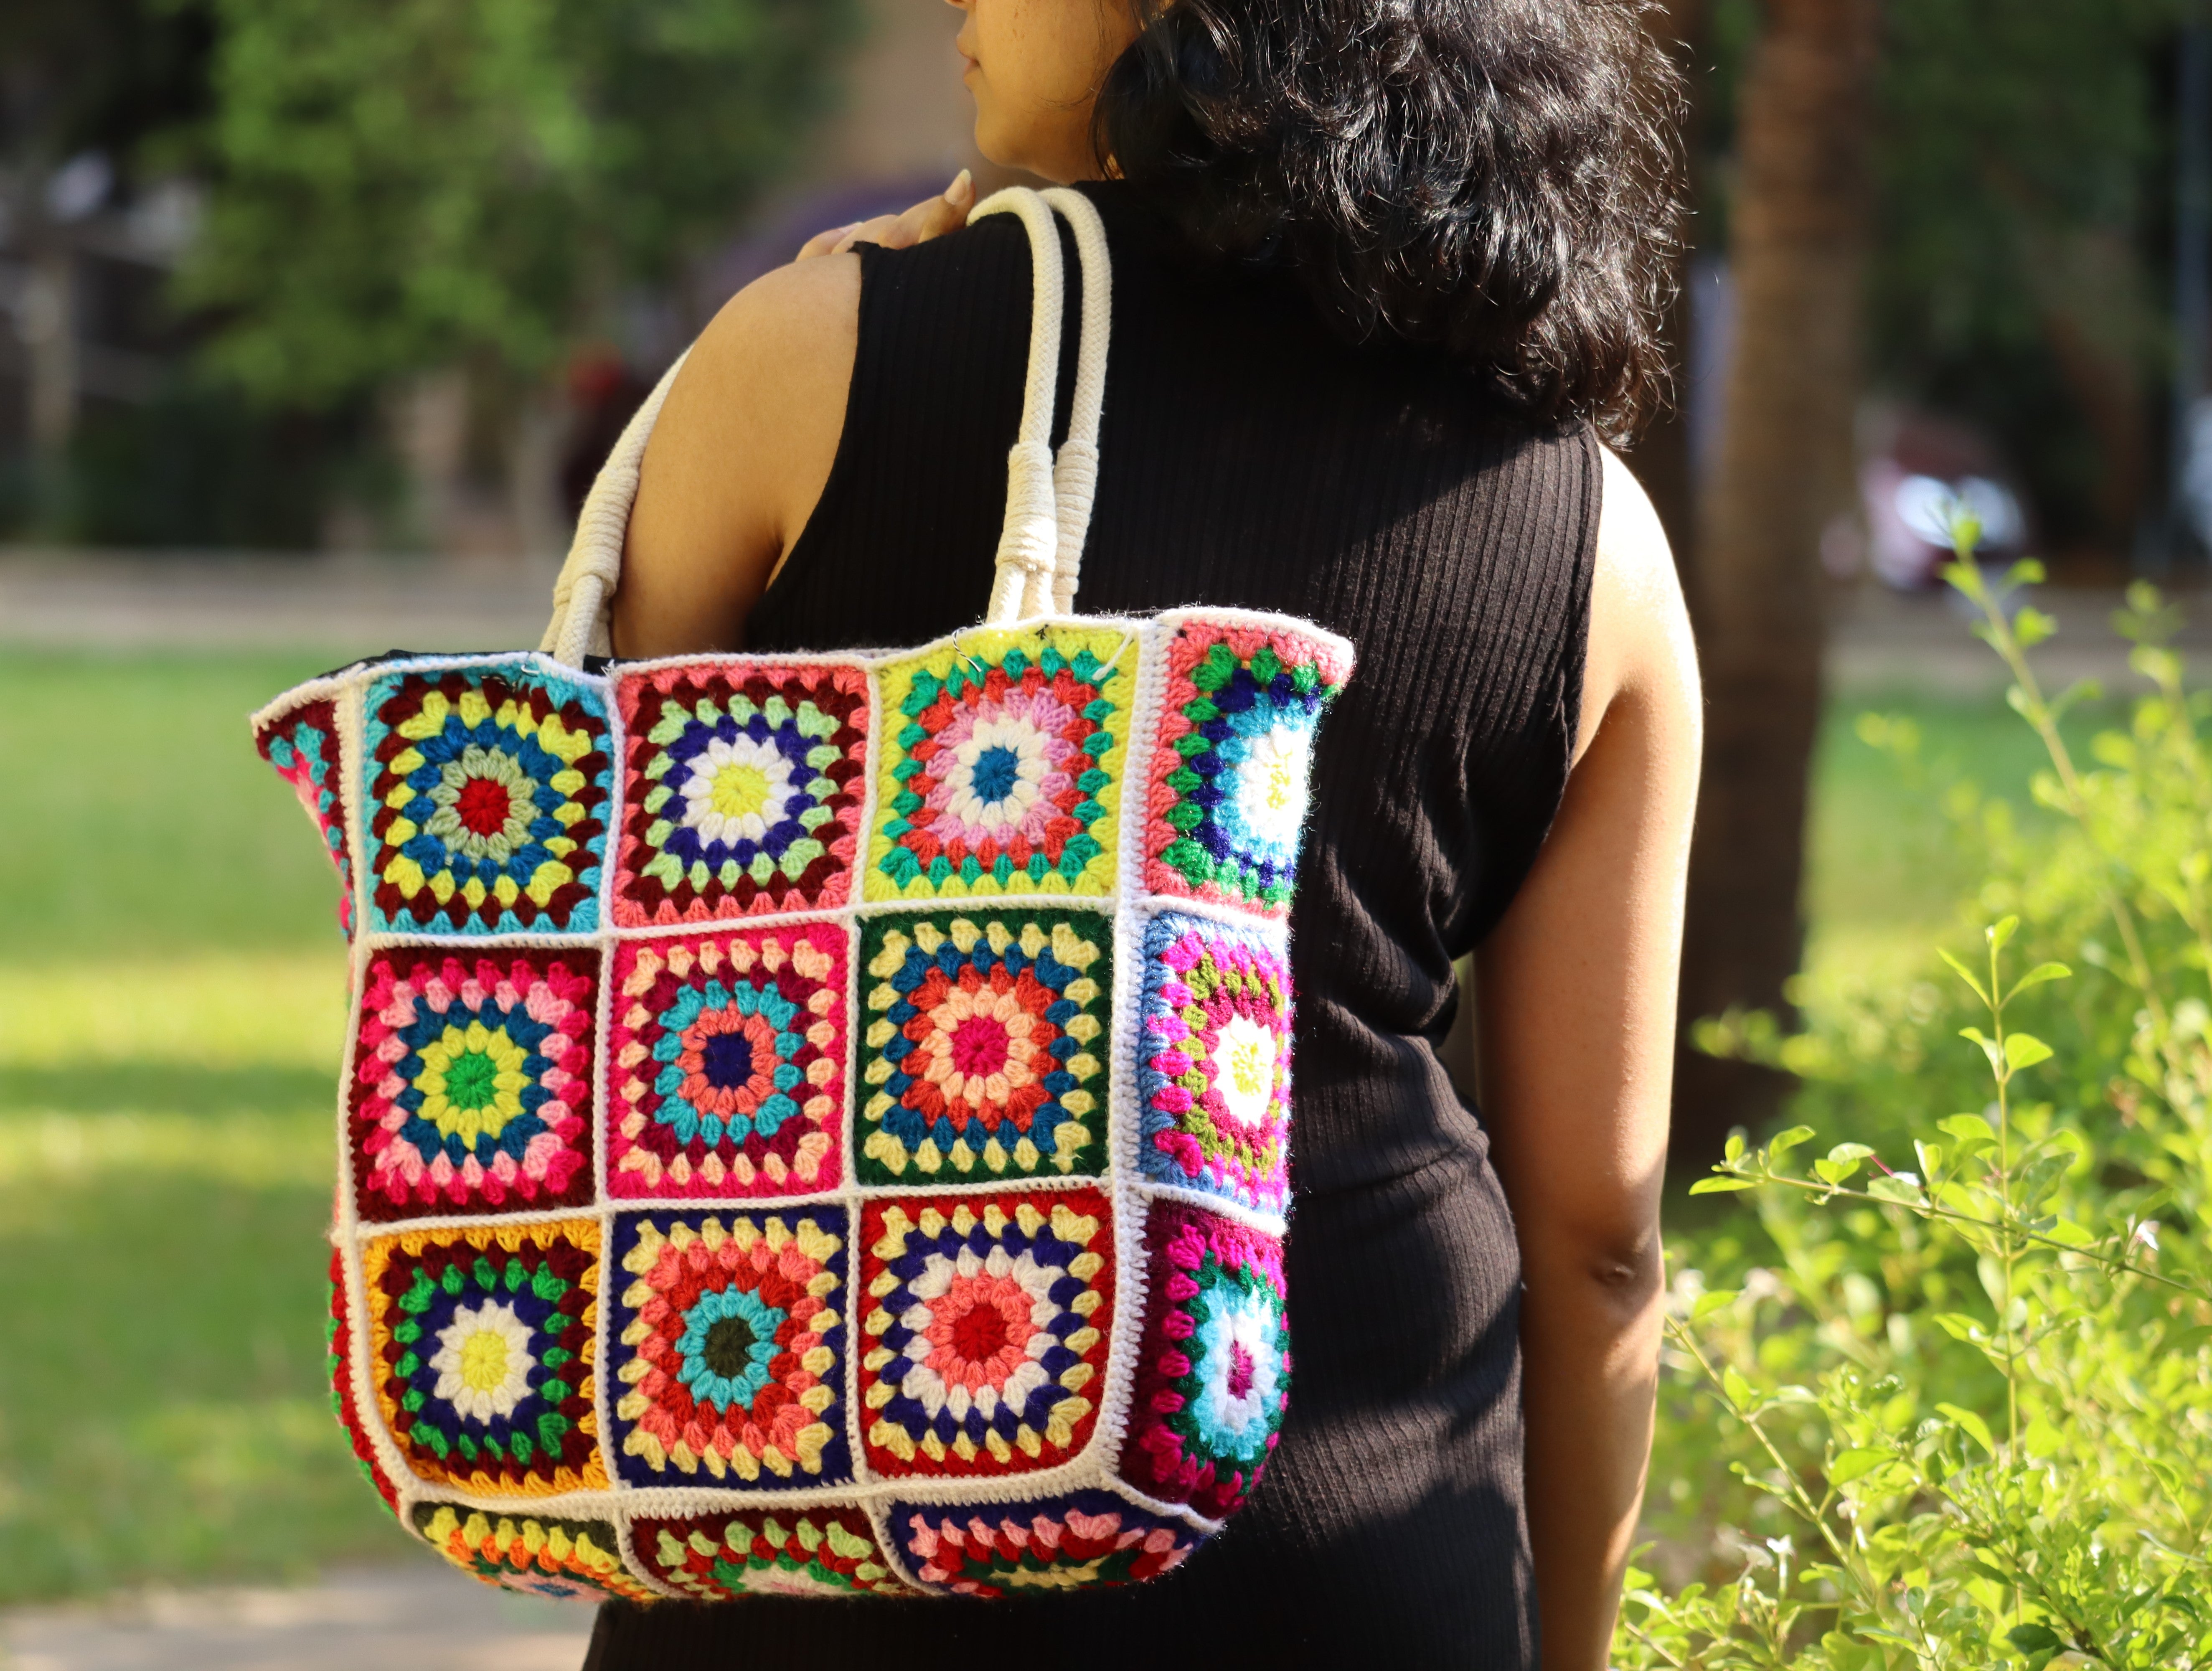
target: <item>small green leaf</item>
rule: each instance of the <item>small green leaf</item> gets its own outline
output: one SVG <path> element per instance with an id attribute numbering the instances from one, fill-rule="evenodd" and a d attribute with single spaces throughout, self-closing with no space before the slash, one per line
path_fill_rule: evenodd
<path id="1" fill-rule="evenodd" d="M 1947 1402 L 1939 1402 L 1936 1407 L 1939 1412 L 1954 1422 L 1979 1444 L 1986 1453 L 1994 1457 L 1995 1445 L 1990 1431 L 1984 1419 L 1977 1413 L 1962 1407 Z"/>
<path id="2" fill-rule="evenodd" d="M 1739 1291 L 1713 1291 L 1699 1296 L 1692 1309 L 1690 1319 L 1695 1322 L 1734 1303 L 1739 1297 Z"/>
<path id="3" fill-rule="evenodd" d="M 1730 1133 L 1724 1144 L 1724 1161 L 1731 1164 L 1741 1159 L 1746 1151 L 1747 1143 L 1744 1133 L 1740 1130 Z"/>
<path id="4" fill-rule="evenodd" d="M 1757 1187 L 1754 1181 L 1739 1177 L 1722 1176 L 1705 1178 L 1692 1184 L 1687 1193 L 1692 1196 L 1722 1193 L 1729 1193 L 1748 1190 Z"/>
<path id="5" fill-rule="evenodd" d="M 2063 1646 L 2063 1641 L 2045 1625 L 2029 1623 L 2014 1625 L 2006 1634 L 2006 1640 L 2018 1651 L 2023 1654 L 2033 1654 L 2056 1650 Z"/>
<path id="6" fill-rule="evenodd" d="M 2057 623 L 2051 617 L 2033 607 L 2024 607 L 2018 611 L 2013 623 L 2015 635 L 2022 648 L 2032 648 L 2045 641 L 2056 633 Z"/>
<path id="7" fill-rule="evenodd" d="M 2017 981 L 2010 990 L 2013 996 L 2033 987 L 2051 981 L 2070 978 L 2072 972 L 2069 966 L 2058 962 L 2046 962 L 2032 969 Z"/>
<path id="8" fill-rule="evenodd" d="M 2088 1248 L 2097 1245 L 2098 1238 L 2086 1228 L 2069 1219 L 2059 1218 L 2043 1233 L 2048 1240 L 2069 1248 Z"/>
<path id="9" fill-rule="evenodd" d="M 2008 915 L 1984 929 L 1985 939 L 1993 951 L 2001 951 L 2014 936 L 2017 929 L 2020 920 L 2016 914 Z"/>
<path id="10" fill-rule="evenodd" d="M 1962 1113 L 1946 1117 L 1938 1122 L 1938 1127 L 1959 1145 L 1962 1151 L 1970 1153 L 1996 1144 L 1996 1133 L 1986 1120 L 1978 1114 Z"/>
<path id="11" fill-rule="evenodd" d="M 1831 1485 L 1842 1486 L 1862 1478 L 1893 1460 L 1888 1451 L 1869 1448 L 1857 1448 L 1844 1451 L 1825 1471 Z"/>
<path id="12" fill-rule="evenodd" d="M 1918 1187 L 1899 1177 L 1890 1176 L 1879 1176 L 1869 1180 L 1867 1187 L 1869 1194 L 1880 1200 L 1905 1206 L 1918 1206 L 1922 1200 L 1922 1193 Z"/>
<path id="13" fill-rule="evenodd" d="M 1787 1151 L 1799 1146 L 1816 1135 L 1814 1127 L 1801 1125 L 1789 1129 L 1771 1139 L 1765 1147 L 1771 1160 L 1777 1160 Z"/>
<path id="14" fill-rule="evenodd" d="M 1939 955 L 1942 960 L 1976 994 L 1986 1005 L 1990 1001 L 1989 993 L 1980 980 L 1964 963 L 1948 950 L 1938 947 Z"/>
<path id="15" fill-rule="evenodd" d="M 1944 580 L 1972 601 L 1981 602 L 1987 597 L 1987 588 L 1978 567 L 1970 563 L 1954 561 L 1942 565 L 1939 572 Z"/>
<path id="16" fill-rule="evenodd" d="M 1976 1319 L 1966 1315 L 1955 1313 L 1943 1313 L 1935 1315 L 1933 1321 L 1953 1338 L 1964 1343 L 1976 1344 L 1985 1336 L 1983 1327 Z"/>
<path id="17" fill-rule="evenodd" d="M 1723 1370 L 1723 1389 L 1730 1404 L 1741 1411 L 1750 1408 L 1756 1401 L 1753 1390 L 1746 1379 L 1732 1367 Z"/>
<path id="18" fill-rule="evenodd" d="M 1998 1044 L 1974 1027 L 1960 1028 L 1959 1036 L 1974 1043 L 1982 1050 L 1993 1072 L 2002 1075 L 2005 1071 L 2002 1051 Z"/>
<path id="19" fill-rule="evenodd" d="M 2055 1054 L 2050 1047 L 2034 1036 L 2025 1033 L 2013 1033 L 2006 1036 L 2003 1046 L 2003 1055 L 2008 1067 L 2015 1072 L 2051 1059 Z"/>

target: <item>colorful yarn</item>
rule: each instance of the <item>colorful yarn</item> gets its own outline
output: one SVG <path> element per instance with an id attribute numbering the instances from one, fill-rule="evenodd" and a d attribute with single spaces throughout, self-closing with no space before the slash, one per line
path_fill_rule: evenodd
<path id="1" fill-rule="evenodd" d="M 1151 1291 L 1121 1470 L 1131 1485 L 1159 1501 L 1185 1504 L 1213 1520 L 1234 1512 L 1256 1483 L 1276 1442 L 1288 1398 L 1290 1365 L 1279 1243 L 1214 1214 L 1163 1200 L 1153 1204 L 1145 1233 Z"/>
<path id="2" fill-rule="evenodd" d="M 304 810 L 316 826 L 337 871 L 342 890 L 337 910 L 341 927 L 349 938 L 353 931 L 353 873 L 348 834 L 335 702 L 312 701 L 261 726 L 255 738 L 258 751 L 293 787 Z"/>
<path id="3" fill-rule="evenodd" d="M 374 883 L 372 926 L 382 931 L 427 927 L 467 933 L 507 933 L 535 927 L 587 933 L 599 925 L 598 883 L 606 835 L 602 817 L 613 788 L 605 699 L 586 684 L 511 665 L 389 674 L 371 682 L 366 695 Z"/>
<path id="4" fill-rule="evenodd" d="M 990 1176 L 1102 1173 L 1108 1076 L 1103 1056 L 1111 984 L 1110 917 L 1090 912 L 1033 909 L 1004 913 L 895 914 L 864 924 L 861 956 L 867 977 L 862 1081 L 873 1091 L 863 1111 L 864 1136 L 855 1169 L 865 1182 L 892 1184 L 915 1172 L 930 1180 L 980 1173 Z"/>
<path id="5" fill-rule="evenodd" d="M 588 1115 L 599 953 L 587 948 L 459 953 L 418 947 L 375 952 L 369 963 L 357 1026 L 352 1126 L 358 1208 L 368 1219 L 389 1220 L 429 1212 L 482 1212 L 589 1203 L 592 1189 Z"/>
<path id="6" fill-rule="evenodd" d="M 813 1486 L 848 1479 L 851 1463 L 841 1408 L 845 1330 L 841 1308 L 846 1222 L 841 1209 L 827 1208 L 790 1216 L 626 1215 L 617 1221 L 616 1243 L 622 1269 L 631 1277 L 614 1315 L 623 1356 L 617 1376 L 626 1388 L 615 1407 L 619 1470 L 632 1484 L 662 1485 L 702 1474 L 737 1486 Z"/>
<path id="7" fill-rule="evenodd" d="M 684 659 L 579 672 L 538 656 L 398 659 L 317 679 L 254 717 L 255 742 L 310 811 L 370 938 L 358 951 L 328 1358 L 332 1405 L 374 1490 L 458 1568 L 510 1589 L 581 1598 L 1009 1595 L 1140 1583 L 1174 1568 L 1250 1494 L 1277 1441 L 1290 1381 L 1279 1233 L 1288 1213 L 1292 1014 L 1287 926 L 1314 727 L 1350 668 L 1349 647 L 1297 623 L 1228 611 L 975 631 L 910 653 Z"/>
<path id="8" fill-rule="evenodd" d="M 781 1513 L 732 1515 L 728 1510 L 686 1518 L 639 1517 L 631 1527 L 633 1545 L 641 1563 L 660 1581 L 694 1600 L 711 1601 L 754 1595 L 842 1597 L 859 1595 L 910 1595 L 915 1593 L 896 1578 L 882 1555 L 867 1514 L 855 1507 Z"/>
<path id="9" fill-rule="evenodd" d="M 1145 883 L 1155 891 L 1252 907 L 1274 916 L 1288 913 L 1306 809 L 1314 736 L 1322 712 L 1349 671 L 1334 652 L 1295 634 L 1259 628 L 1222 628 L 1192 621 L 1181 627 L 1167 648 L 1166 704 L 1151 770 Z"/>
<path id="10" fill-rule="evenodd" d="M 842 1176 L 849 930 L 835 922 L 621 942 L 617 948 L 609 1044 L 611 1076 L 608 1191 L 623 1198 L 694 1199 L 787 1195 L 835 1188 Z"/>
<path id="11" fill-rule="evenodd" d="M 629 1575 L 621 1559 L 618 1534 L 605 1522 L 556 1520 L 525 1515 L 492 1514 L 449 1504 L 425 1501 L 415 1505 L 411 1521 L 419 1534 L 457 1567 L 504 1588 L 556 1599 L 655 1601 L 659 1595 Z"/>
<path id="12" fill-rule="evenodd" d="M 871 1201 L 864 1210 L 861 1269 L 871 1309 L 862 1325 L 870 1345 L 860 1366 L 867 1465 L 881 1476 L 1012 1474 L 1057 1466 L 1080 1453 L 1095 1425 L 1113 1311 L 1112 1237 L 1109 1197 L 1094 1188 Z"/>
<path id="13" fill-rule="evenodd" d="M 1139 1159 L 1143 1175 L 1157 1182 L 1206 1190 L 1253 1210 L 1279 1214 L 1287 1210 L 1291 1043 L 1291 984 L 1286 952 L 1278 934 L 1175 913 L 1162 913 L 1146 929 L 1139 1080 L 1142 1105 Z"/>
<path id="14" fill-rule="evenodd" d="M 325 1326 L 326 1356 L 325 1370 L 331 1387 L 330 1402 L 334 1415 L 348 1436 L 358 1469 L 395 1514 L 399 1510 L 398 1493 L 380 1463 L 356 1404 L 351 1363 L 351 1334 L 347 1322 L 349 1307 L 344 1288 L 343 1254 L 333 1249 L 329 1273 L 329 1315 Z"/>
<path id="15" fill-rule="evenodd" d="M 1152 1578 L 1178 1565 L 1200 1539 L 1188 1524 L 1147 1513 L 1106 1490 L 1091 1490 L 1051 1499 L 977 1505 L 895 1504 L 889 1514 L 893 1539 L 919 1581 L 951 1593 L 985 1598 L 1121 1585 Z"/>
<path id="16" fill-rule="evenodd" d="M 1026 632 L 976 631 L 953 647 L 888 667 L 879 675 L 889 736 L 878 787 L 880 801 L 864 892 L 872 901 L 1038 892 L 1109 895 L 1115 878 L 1113 819 L 1128 727 L 1127 678 L 1114 661 L 1128 647 L 1125 635 L 1111 630 L 1054 628 Z"/>
<path id="17" fill-rule="evenodd" d="M 608 1474 L 598 1445 L 592 1379 L 601 1230 L 594 1219 L 574 1219 L 544 1224 L 411 1231 L 368 1241 L 362 1251 L 379 1410 L 409 1469 L 420 1479 L 489 1495 L 538 1496 L 605 1486 Z"/>
<path id="18" fill-rule="evenodd" d="M 613 898 L 614 921 L 628 927 L 841 907 L 849 899 L 867 742 L 868 690 L 866 671 L 854 665 L 764 668 L 741 663 L 708 667 L 686 665 L 629 676 L 618 683 L 617 699 L 629 738 L 625 825 Z"/>

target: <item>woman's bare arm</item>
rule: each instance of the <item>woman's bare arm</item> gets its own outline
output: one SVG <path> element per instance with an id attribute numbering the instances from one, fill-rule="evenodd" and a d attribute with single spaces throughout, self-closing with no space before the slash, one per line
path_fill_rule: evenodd
<path id="1" fill-rule="evenodd" d="M 738 647 L 747 617 L 806 525 L 827 483 L 842 432 L 858 335 L 860 258 L 848 252 L 856 240 L 904 248 L 963 226 L 975 194 L 965 169 L 945 192 L 898 215 L 829 231 L 809 241 L 794 264 L 769 272 L 731 299 L 702 335 L 671 391 L 644 455 L 613 611 L 615 647 L 625 657 L 654 656 Z"/>
<path id="2" fill-rule="evenodd" d="M 1689 627 L 1665 538 L 1639 486 L 1608 452 L 1578 756 L 1557 822 L 1514 906 L 1477 956 L 1480 1063 L 1485 1116 L 1521 1243 L 1528 1511 L 1540 1610 L 1544 1671 L 1600 1671 L 1605 1664 L 1649 1460 L 1663 1288 L 1658 1218 L 1668 1115 L 1685 881 L 1700 748 L 1699 696 Z"/>

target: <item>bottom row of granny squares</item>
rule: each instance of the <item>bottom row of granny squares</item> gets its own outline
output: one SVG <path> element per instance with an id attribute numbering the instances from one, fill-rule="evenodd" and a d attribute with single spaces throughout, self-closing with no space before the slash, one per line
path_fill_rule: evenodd
<path id="1" fill-rule="evenodd" d="M 1103 1190 L 1078 1187 L 990 1196 L 902 1198 L 870 1203 L 854 1222 L 832 1204 L 768 1214 L 656 1211 L 540 1224 L 431 1228 L 367 1238 L 362 1254 L 370 1409 L 356 1407 L 343 1254 L 333 1258 L 332 1375 L 337 1406 L 366 1473 L 397 1511 L 453 1561 L 487 1579 L 549 1594 L 719 1599 L 759 1592 L 977 1594 L 1134 1583 L 1172 1568 L 1255 1484 L 1276 1443 L 1290 1381 L 1279 1243 L 1189 1203 L 1152 1200 L 1142 1222 L 1145 1285 L 1127 1432 L 1091 1486 L 1024 1488 L 1023 1474 L 1086 1455 L 1098 1422 L 1115 1308 L 1111 1202 Z M 748 1490 L 875 1482 L 862 1502 L 623 1501 L 623 1485 Z M 386 1434 L 410 1480 L 405 1500 L 386 1476 L 362 1418 Z M 564 1496 L 559 1514 L 478 1505 L 485 1496 Z M 987 1487 L 974 1502 L 918 1502 L 936 1482 L 963 1479 Z M 470 1493 L 477 1504 L 441 1501 L 442 1487 Z M 601 1364 L 596 1317 L 610 1307 Z M 848 1439 L 847 1399 L 863 1412 Z"/>
<path id="2" fill-rule="evenodd" d="M 1148 1513 L 1106 1490 L 1087 1490 L 1042 1501 L 989 1505 L 894 1505 L 886 1520 L 908 1571 L 934 1592 L 982 1596 L 1139 1583 L 1176 1566 L 1202 1537 L 1187 1523 Z M 885 1561 L 867 1511 L 847 1506 L 798 1510 L 726 1510 L 684 1517 L 635 1517 L 628 1529 L 634 1560 L 678 1595 L 705 1601 L 764 1595 L 825 1597 L 915 1595 Z M 458 1566 L 495 1584 L 555 1597 L 656 1601 L 664 1595 L 640 1582 L 623 1560 L 620 1534 L 612 1523 L 422 1502 L 411 1512 L 414 1528 Z"/>

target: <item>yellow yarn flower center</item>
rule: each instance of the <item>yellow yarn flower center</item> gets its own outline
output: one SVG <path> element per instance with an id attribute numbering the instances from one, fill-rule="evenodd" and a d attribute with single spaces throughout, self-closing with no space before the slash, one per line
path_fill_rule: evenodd
<path id="1" fill-rule="evenodd" d="M 772 789 L 768 775 L 756 765 L 735 761 L 722 767 L 712 782 L 712 803 L 715 811 L 725 818 L 740 818 L 757 815 L 765 807 Z"/>
<path id="2" fill-rule="evenodd" d="M 506 1383 L 509 1368 L 509 1346 L 504 1335 L 493 1329 L 482 1329 L 470 1336 L 462 1347 L 459 1373 L 464 1385 L 476 1393 L 489 1395 Z"/>

